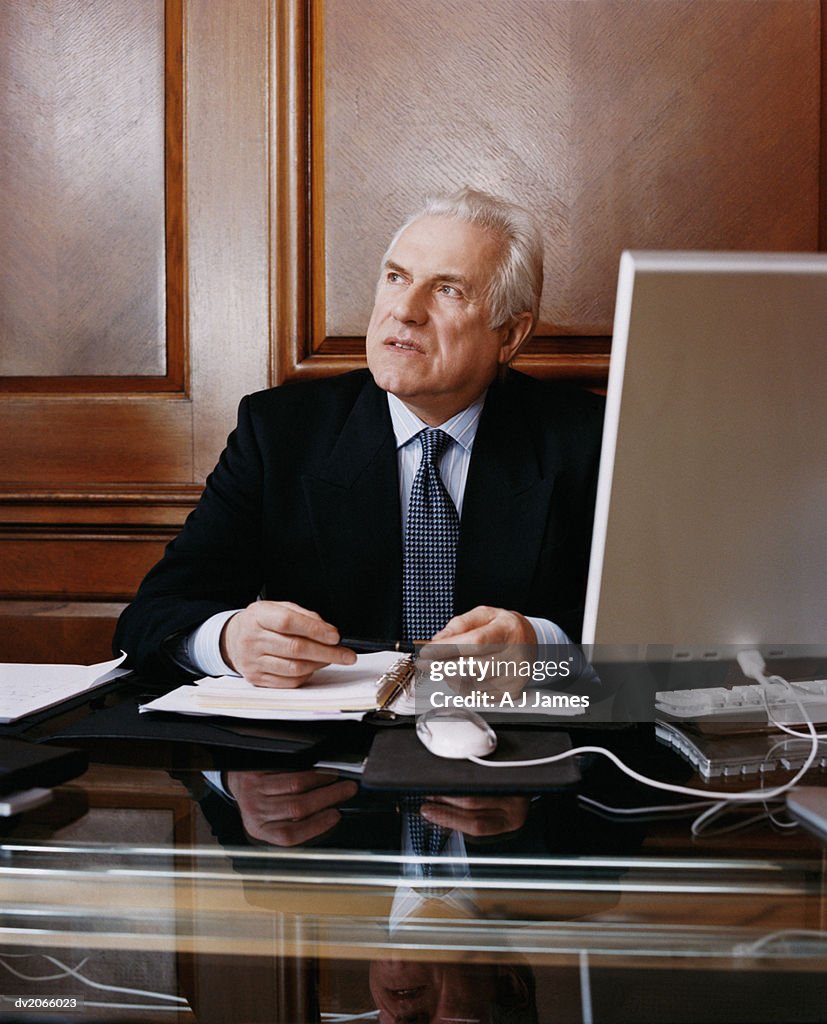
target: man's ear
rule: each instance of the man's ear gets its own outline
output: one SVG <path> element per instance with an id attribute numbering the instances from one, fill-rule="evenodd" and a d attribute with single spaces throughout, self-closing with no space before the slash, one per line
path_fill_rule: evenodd
<path id="1" fill-rule="evenodd" d="M 533 318 L 531 312 L 527 311 L 516 316 L 509 327 L 505 328 L 505 332 L 499 355 L 499 362 L 504 365 L 511 361 L 517 354 L 520 348 L 531 332 Z"/>

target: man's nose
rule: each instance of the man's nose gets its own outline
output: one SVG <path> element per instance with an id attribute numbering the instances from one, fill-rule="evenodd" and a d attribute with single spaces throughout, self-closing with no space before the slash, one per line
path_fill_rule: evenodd
<path id="1" fill-rule="evenodd" d="M 404 323 L 423 324 L 427 318 L 427 308 L 426 297 L 422 290 L 414 285 L 409 285 L 398 295 L 393 308 L 393 315 L 399 322 Z"/>

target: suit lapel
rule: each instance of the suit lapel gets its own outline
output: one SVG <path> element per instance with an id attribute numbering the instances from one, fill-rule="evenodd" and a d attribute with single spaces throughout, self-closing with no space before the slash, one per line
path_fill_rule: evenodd
<path id="1" fill-rule="evenodd" d="M 543 465 L 525 411 L 507 384 L 495 384 L 489 392 L 474 445 L 464 498 L 454 606 L 459 613 L 479 604 L 490 604 L 507 608 L 525 609 L 539 555 L 544 539 L 558 460 L 554 456 Z"/>
<path id="2" fill-rule="evenodd" d="M 325 570 L 337 623 L 344 631 L 351 620 L 365 623 L 378 637 L 395 638 L 401 627 L 401 548 L 399 491 L 396 446 L 384 392 L 369 379 L 362 390 L 327 461 L 316 473 L 303 475 L 302 483 L 321 563 Z"/>

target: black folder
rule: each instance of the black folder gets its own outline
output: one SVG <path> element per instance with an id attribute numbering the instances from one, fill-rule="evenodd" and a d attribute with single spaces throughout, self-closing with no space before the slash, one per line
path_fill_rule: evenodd
<path id="1" fill-rule="evenodd" d="M 140 713 L 137 700 L 128 699 L 114 706 L 94 712 L 59 732 L 54 738 L 97 748 L 101 742 L 112 741 L 142 744 L 187 744 L 204 747 L 260 754 L 278 754 L 291 763 L 310 764 L 351 734 L 347 726 L 360 726 L 360 723 L 347 722 L 321 725 L 313 723 L 256 722 L 218 716 L 193 717 L 157 712 Z"/>
<path id="2" fill-rule="evenodd" d="M 0 736 L 0 795 L 4 796 L 14 792 L 34 788 L 49 788 L 82 774 L 87 766 L 87 755 L 79 750 L 33 743 L 6 736 Z"/>

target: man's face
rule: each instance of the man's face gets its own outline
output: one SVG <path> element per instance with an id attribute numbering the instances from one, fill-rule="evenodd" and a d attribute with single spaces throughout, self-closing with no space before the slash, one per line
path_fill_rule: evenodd
<path id="1" fill-rule="evenodd" d="M 418 961 L 389 960 L 371 962 L 369 970 L 369 986 L 378 1010 L 380 1024 L 392 1024 L 403 1021 L 407 1024 L 444 1024 L 461 1021 L 470 1024 L 490 1024 L 496 1010 L 497 968 L 489 965 L 473 963 L 430 963 Z"/>
<path id="2" fill-rule="evenodd" d="M 397 396 L 428 425 L 439 425 L 475 400 L 494 379 L 498 366 L 510 359 L 523 335 L 514 341 L 514 331 L 504 328 L 494 332 L 488 327 L 489 315 L 484 297 L 500 254 L 500 242 L 491 232 L 452 217 L 432 216 L 418 219 L 403 232 L 384 264 L 367 333 L 367 361 L 377 385 Z"/>

